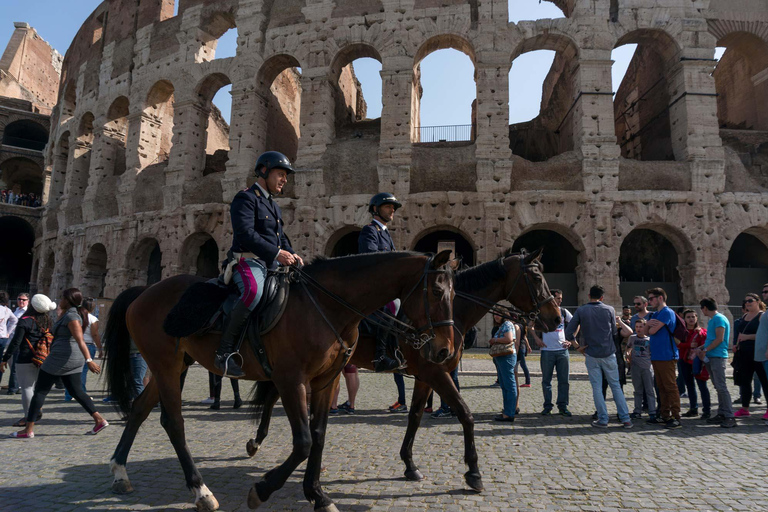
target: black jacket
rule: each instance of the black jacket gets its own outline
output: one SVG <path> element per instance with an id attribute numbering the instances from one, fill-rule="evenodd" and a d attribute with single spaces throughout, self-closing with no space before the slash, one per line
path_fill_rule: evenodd
<path id="1" fill-rule="evenodd" d="M 372 222 L 363 228 L 358 238 L 358 251 L 360 254 L 369 253 L 394 251 L 395 247 L 388 229 L 382 229 L 380 225 L 375 222 Z"/>
<path id="2" fill-rule="evenodd" d="M 18 321 L 14 335 L 1 360 L 7 363 L 18 350 L 19 355 L 17 360 L 17 364 L 27 364 L 32 363 L 34 352 L 30 346 L 30 342 L 33 348 L 41 338 L 43 334 L 33 317 L 29 316 L 24 316 Z"/>

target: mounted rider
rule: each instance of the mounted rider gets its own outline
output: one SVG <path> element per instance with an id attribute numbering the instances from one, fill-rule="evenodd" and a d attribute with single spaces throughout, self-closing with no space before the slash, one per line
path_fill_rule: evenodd
<path id="1" fill-rule="evenodd" d="M 368 210 L 373 216 L 372 222 L 363 228 L 358 239 L 358 253 L 388 252 L 396 249 L 386 224 L 392 221 L 394 214 L 402 205 L 391 193 L 384 192 L 375 195 L 370 199 Z M 376 336 L 376 347 L 374 363 L 375 372 L 382 372 L 391 371 L 399 368 L 400 364 L 397 360 L 390 358 L 387 354 L 387 336 Z"/>
<path id="2" fill-rule="evenodd" d="M 268 270 L 275 270 L 279 265 L 287 266 L 304 263 L 302 258 L 295 253 L 283 231 L 283 221 L 280 207 L 274 202 L 273 197 L 280 194 L 288 179 L 295 171 L 288 158 L 279 152 L 269 151 L 260 156 L 255 166 L 256 182 L 250 187 L 236 194 L 231 204 L 230 212 L 233 231 L 233 244 L 228 255 L 230 260 L 236 260 L 232 277 L 241 294 L 230 315 L 230 319 L 219 345 L 214 362 L 215 367 L 228 377 L 235 378 L 243 377 L 244 373 L 234 356 L 237 342 L 250 314 L 256 307 L 261 299 Z"/>

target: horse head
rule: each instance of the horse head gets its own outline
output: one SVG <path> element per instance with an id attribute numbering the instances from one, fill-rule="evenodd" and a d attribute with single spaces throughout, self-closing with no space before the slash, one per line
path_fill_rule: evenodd
<path id="1" fill-rule="evenodd" d="M 524 249 L 518 254 L 507 257 L 503 262 L 507 271 L 507 280 L 505 286 L 507 300 L 522 309 L 531 319 L 535 320 L 535 326 L 545 331 L 554 331 L 561 322 L 560 311 L 554 300 L 543 274 L 543 268 L 541 261 L 543 247 L 528 254 Z"/>
<path id="2" fill-rule="evenodd" d="M 454 337 L 453 302 L 455 292 L 454 285 L 454 271 L 458 265 L 458 260 L 450 260 L 451 251 L 445 250 L 434 256 L 425 256 L 425 265 L 420 279 L 402 301 L 402 311 L 416 329 L 415 339 L 410 339 L 409 344 L 421 352 L 423 358 L 440 365 L 453 355 Z"/>

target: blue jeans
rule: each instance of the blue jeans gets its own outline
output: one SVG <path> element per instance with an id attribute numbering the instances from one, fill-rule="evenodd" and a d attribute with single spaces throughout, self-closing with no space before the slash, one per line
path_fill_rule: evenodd
<path id="1" fill-rule="evenodd" d="M 503 415 L 513 417 L 515 416 L 517 401 L 517 387 L 514 373 L 517 357 L 515 353 L 505 356 L 494 357 L 493 360 L 496 367 L 503 398 Z"/>
<path id="2" fill-rule="evenodd" d="M 397 402 L 404 405 L 406 404 L 405 391 L 404 378 L 402 374 L 398 373 L 394 373 L 393 375 L 396 385 L 398 393 L 398 397 Z"/>
<path id="3" fill-rule="evenodd" d="M 132 398 L 135 399 L 143 392 L 144 388 L 143 380 L 147 370 L 147 365 L 140 353 L 134 353 L 136 354 L 131 354 L 129 359 L 130 367 L 133 379 L 133 392 Z"/>
<path id="4" fill-rule="evenodd" d="M 711 412 L 711 397 L 707 386 L 707 382 L 695 378 L 693 374 L 693 364 L 686 361 L 678 361 L 678 367 L 680 370 L 688 392 L 689 403 L 690 409 L 698 409 L 697 385 L 701 395 L 703 412 Z"/>
<path id="5" fill-rule="evenodd" d="M 569 402 L 569 354 L 567 349 L 560 350 L 541 350 L 540 355 L 540 363 L 542 375 L 542 387 L 544 399 L 544 409 L 550 410 L 553 408 L 552 399 L 552 387 L 551 383 L 554 369 L 557 371 L 558 388 L 557 405 L 559 409 L 567 409 Z"/>
<path id="6" fill-rule="evenodd" d="M 630 421 L 628 407 L 622 390 L 619 382 L 618 365 L 615 354 L 602 358 L 595 358 L 586 354 L 586 365 L 593 392 L 593 396 L 598 416 L 598 422 L 604 424 L 608 423 L 609 418 L 605 401 L 602 392 L 602 381 L 604 376 L 607 381 L 612 393 L 619 417 L 622 422 L 626 422 Z"/>
<path id="7" fill-rule="evenodd" d="M 81 373 L 81 382 L 83 391 L 87 391 L 86 386 L 87 377 L 89 370 L 87 364 L 85 364 Z M 90 357 L 92 358 L 96 355 L 97 348 L 95 344 L 86 344 L 89 351 Z M 65 391 L 65 399 L 69 400 L 72 398 L 68 391 Z"/>

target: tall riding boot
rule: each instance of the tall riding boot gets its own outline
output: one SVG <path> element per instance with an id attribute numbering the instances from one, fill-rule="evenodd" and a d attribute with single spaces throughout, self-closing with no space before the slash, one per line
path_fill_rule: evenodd
<path id="1" fill-rule="evenodd" d="M 223 334 L 215 357 L 214 366 L 223 373 L 224 377 L 235 378 L 239 378 L 245 375 L 237 361 L 238 358 L 230 356 L 234 350 L 251 312 L 247 306 L 239 300 L 231 312 L 228 326 Z"/>
<path id="2" fill-rule="evenodd" d="M 400 366 L 398 362 L 387 355 L 387 335 L 381 335 L 376 337 L 376 346 L 374 364 L 374 368 L 375 372 L 386 372 L 394 370 Z"/>

